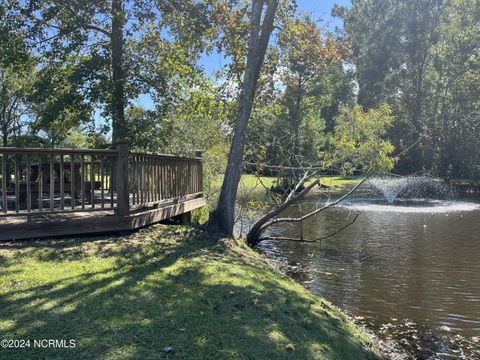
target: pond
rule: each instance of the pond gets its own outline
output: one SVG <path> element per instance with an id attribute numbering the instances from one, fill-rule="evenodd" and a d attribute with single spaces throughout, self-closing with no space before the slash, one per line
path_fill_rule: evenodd
<path id="1" fill-rule="evenodd" d="M 289 273 L 313 292 L 326 298 L 336 305 L 350 313 L 387 338 L 402 340 L 419 348 L 426 347 L 438 353 L 443 352 L 455 354 L 466 349 L 458 349 L 453 338 L 467 342 L 470 349 L 480 349 L 480 344 L 474 345 L 480 335 L 480 203 L 478 198 L 424 200 L 423 198 L 397 199 L 391 205 L 380 196 L 375 196 L 370 192 L 355 194 L 340 205 L 309 220 L 304 225 L 304 237 L 312 239 L 332 233 L 345 225 L 348 220 L 359 214 L 355 223 L 336 235 L 323 240 L 319 243 L 298 243 L 287 241 L 263 241 L 259 247 L 267 256 L 281 261 L 286 266 Z M 289 208 L 283 215 L 298 216 L 327 201 L 324 194 L 314 193 L 308 195 L 299 205 Z M 287 224 L 270 229 L 270 235 L 292 237 L 298 237 L 298 230 Z M 342 194 L 330 194 L 334 199 Z"/>

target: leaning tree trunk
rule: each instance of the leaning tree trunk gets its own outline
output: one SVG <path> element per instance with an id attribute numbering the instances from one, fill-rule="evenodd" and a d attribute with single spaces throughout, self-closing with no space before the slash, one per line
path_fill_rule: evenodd
<path id="1" fill-rule="evenodd" d="M 320 180 L 319 178 L 297 194 L 295 192 L 295 188 L 292 192 L 292 196 L 288 198 L 281 204 L 266 214 L 257 221 L 252 227 L 247 235 L 247 244 L 251 247 L 256 246 L 260 241 L 260 237 L 267 227 L 266 224 L 277 216 L 293 204 L 299 201 L 315 186 L 319 184 Z"/>
<path id="2" fill-rule="evenodd" d="M 240 95 L 236 123 L 235 132 L 231 146 L 227 166 L 219 200 L 217 207 L 210 217 L 209 224 L 216 227 L 227 235 L 232 235 L 235 215 L 234 213 L 237 190 L 241 175 L 241 169 L 246 135 L 246 131 L 252 108 L 260 72 L 263 62 L 271 33 L 273 29 L 273 23 L 278 4 L 278 0 L 269 0 L 263 21 L 261 24 L 263 9 L 265 1 L 255 0 L 252 4 L 251 27 L 250 33 L 249 48 L 247 56 L 247 61 Z"/>

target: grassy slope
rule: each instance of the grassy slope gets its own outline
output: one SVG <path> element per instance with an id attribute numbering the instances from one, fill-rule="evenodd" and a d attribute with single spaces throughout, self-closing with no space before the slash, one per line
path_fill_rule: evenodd
<path id="1" fill-rule="evenodd" d="M 76 349 L 54 349 L 0 350 L 1 358 L 18 359 L 38 358 L 101 359 L 161 358 L 180 359 L 353 359 L 377 358 L 365 336 L 358 332 L 340 311 L 321 299 L 316 298 L 299 285 L 273 272 L 262 256 L 231 240 L 220 240 L 214 236 L 186 228 L 157 225 L 123 238 L 106 237 L 9 243 L 0 244 L 0 339 L 76 339 Z M 168 345 L 174 350 L 167 354 L 162 351 Z"/>

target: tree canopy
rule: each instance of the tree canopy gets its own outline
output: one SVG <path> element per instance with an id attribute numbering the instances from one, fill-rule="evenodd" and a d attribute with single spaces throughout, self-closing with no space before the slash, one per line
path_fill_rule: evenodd
<path id="1" fill-rule="evenodd" d="M 295 181 L 297 174 L 275 170 L 275 166 L 287 167 L 319 166 L 328 171 L 359 171 L 369 168 L 407 173 L 427 172 L 442 177 L 476 177 L 480 176 L 479 101 L 480 57 L 480 3 L 475 0 L 353 0 L 348 7 L 335 7 L 333 13 L 344 21 L 343 29 L 336 31 L 326 22 L 300 10 L 295 1 L 277 1 L 269 40 L 264 42 L 265 50 L 248 92 L 251 104 L 242 152 L 243 170 L 284 177 L 287 182 Z M 254 5 L 266 9 L 273 1 L 217 0 L 106 0 L 91 2 L 72 0 L 6 0 L 0 10 L 0 129 L 3 146 L 92 146 L 109 147 L 125 136 L 133 149 L 191 154 L 199 147 L 211 160 L 209 167 L 219 172 L 225 171 L 228 150 L 239 130 L 237 122 L 247 75 L 252 27 L 262 23 L 266 13 L 256 22 Z M 380 119 L 376 129 L 348 138 L 345 129 L 354 124 L 366 126 L 374 118 Z M 209 56 L 221 58 L 223 63 L 211 75 L 204 71 L 201 59 Z M 372 141 L 374 132 L 378 147 L 360 156 L 362 144 Z M 334 169 L 329 167 L 347 157 L 351 160 Z"/>

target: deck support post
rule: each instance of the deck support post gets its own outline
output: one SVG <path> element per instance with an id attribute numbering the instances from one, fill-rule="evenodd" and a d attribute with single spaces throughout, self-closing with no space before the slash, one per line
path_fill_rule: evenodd
<path id="1" fill-rule="evenodd" d="M 190 211 L 188 212 L 186 212 L 180 215 L 178 215 L 178 220 L 179 218 L 180 225 L 190 225 L 192 222 L 192 212 Z"/>
<path id="2" fill-rule="evenodd" d="M 129 147 L 127 141 L 122 141 L 115 146 L 118 152 L 118 155 L 116 163 L 116 180 L 117 200 L 117 204 L 116 215 L 121 216 L 125 216 L 129 214 L 129 198 L 128 175 L 128 167 Z"/>

